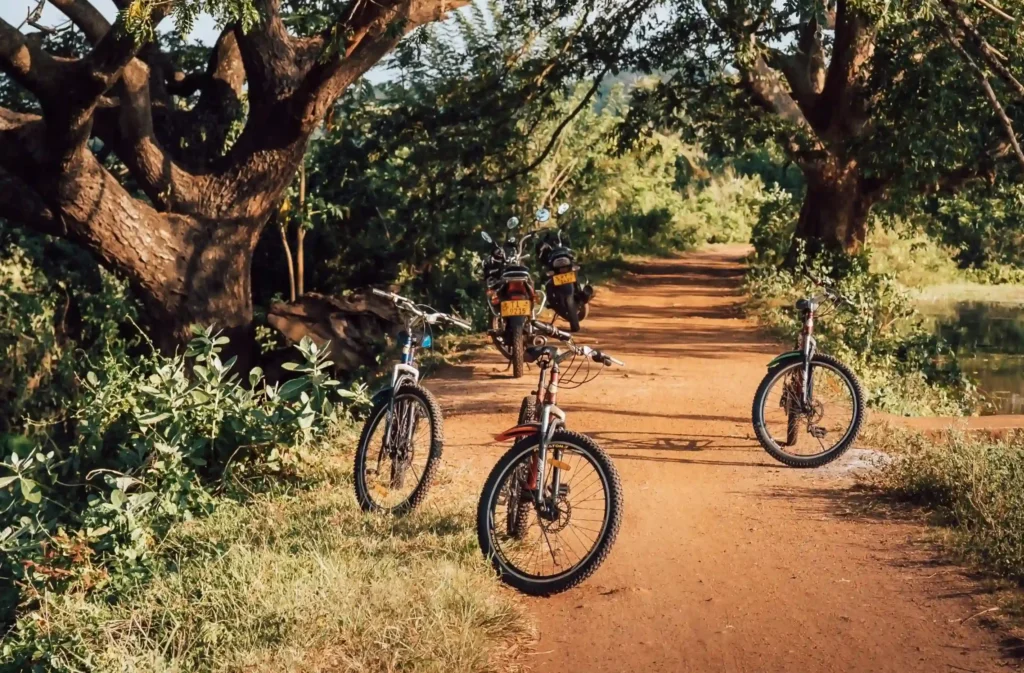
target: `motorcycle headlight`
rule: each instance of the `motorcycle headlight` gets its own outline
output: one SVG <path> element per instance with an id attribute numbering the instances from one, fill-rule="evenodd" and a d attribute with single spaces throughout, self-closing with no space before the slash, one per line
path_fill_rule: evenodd
<path id="1" fill-rule="evenodd" d="M 571 265 L 571 260 L 567 257 L 560 257 L 552 260 L 552 266 L 556 268 L 560 268 L 565 267 Z"/>

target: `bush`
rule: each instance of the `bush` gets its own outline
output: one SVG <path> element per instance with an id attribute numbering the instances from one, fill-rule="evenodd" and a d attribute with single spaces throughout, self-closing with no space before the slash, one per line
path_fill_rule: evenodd
<path id="1" fill-rule="evenodd" d="M 935 441 L 919 434 L 885 428 L 883 447 L 893 450 L 893 457 L 874 477 L 875 486 L 897 497 L 926 507 L 940 514 L 943 522 L 953 528 L 955 548 L 987 569 L 1019 581 L 1024 581 L 1024 434 L 1018 432 L 1004 440 L 987 439 L 957 431 L 947 432 Z"/>
<path id="2" fill-rule="evenodd" d="M 158 541 L 171 523 L 213 511 L 215 495 L 296 460 L 293 452 L 308 444 L 334 415 L 333 397 L 339 383 L 329 378 L 326 354 L 307 339 L 299 347 L 305 362 L 292 367 L 299 376 L 279 386 L 268 386 L 255 368 L 244 383 L 232 369 L 235 360 L 222 361 L 219 353 L 228 340 L 209 330 L 198 330 L 185 355 L 169 358 L 154 354 L 128 361 L 113 354 L 102 359 L 82 378 L 80 398 L 67 401 L 67 425 L 73 428 L 72 441 L 62 445 L 44 433 L 5 436 L 0 465 L 0 568 L 6 622 L 17 604 L 30 608 L 41 592 L 102 580 L 80 574 L 110 568 L 116 576 L 102 581 L 148 573 Z"/>

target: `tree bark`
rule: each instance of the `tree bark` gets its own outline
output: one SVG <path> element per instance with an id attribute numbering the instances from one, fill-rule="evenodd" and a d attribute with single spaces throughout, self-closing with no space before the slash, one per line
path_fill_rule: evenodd
<path id="1" fill-rule="evenodd" d="M 309 138 L 340 94 L 394 47 L 405 32 L 440 18 L 469 0 L 352 0 L 333 27 L 317 37 L 291 36 L 280 14 L 281 0 L 254 0 L 263 20 L 247 31 L 228 27 L 212 50 L 206 71 L 188 76 L 174 71 L 171 59 L 154 44 L 140 45 L 125 30 L 120 18 L 113 28 L 87 0 L 55 0 L 54 4 L 82 29 L 93 48 L 80 59 L 48 55 L 37 36 L 25 35 L 0 18 L 0 71 L 39 102 L 40 115 L 0 108 L 0 215 L 24 227 L 72 241 L 95 255 L 107 267 L 129 279 L 145 306 L 155 344 L 171 352 L 188 340 L 191 324 L 211 325 L 225 332 L 244 356 L 253 344 L 251 266 L 255 245 L 302 160 Z M 129 171 L 131 187 L 148 197 L 142 200 L 96 158 L 93 140 L 103 143 L 103 154 L 115 154 Z M 199 102 L 188 111 L 170 98 L 199 92 Z M 234 121 L 245 123 L 237 140 L 227 148 L 228 131 Z M 171 5 L 158 5 L 152 12 L 154 29 Z M 243 118 L 242 95 L 249 105 Z"/>
<path id="2" fill-rule="evenodd" d="M 880 188 L 865 181 L 853 161 L 844 163 L 832 160 L 815 169 L 805 168 L 806 190 L 795 232 L 788 262 L 792 264 L 798 251 L 798 241 L 805 241 L 807 252 L 812 254 L 825 250 L 840 251 L 851 255 L 860 251 L 866 241 L 868 220 L 871 208 L 880 197 Z"/>

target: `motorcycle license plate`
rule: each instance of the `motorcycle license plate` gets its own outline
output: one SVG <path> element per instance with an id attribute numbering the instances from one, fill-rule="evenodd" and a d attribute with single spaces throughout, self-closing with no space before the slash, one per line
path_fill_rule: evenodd
<path id="1" fill-rule="evenodd" d="M 576 273 L 572 271 L 553 276 L 552 280 L 555 286 L 559 286 L 577 282 L 576 281 Z"/>
<path id="2" fill-rule="evenodd" d="M 511 300 L 501 302 L 500 312 L 502 317 L 521 316 L 527 316 L 531 314 L 531 302 L 528 300 Z"/>

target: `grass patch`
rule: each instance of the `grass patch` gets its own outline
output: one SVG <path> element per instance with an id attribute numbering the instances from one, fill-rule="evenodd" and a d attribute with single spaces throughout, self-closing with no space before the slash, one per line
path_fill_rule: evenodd
<path id="1" fill-rule="evenodd" d="M 885 426 L 873 426 L 864 436 L 861 444 L 878 448 L 892 457 L 869 477 L 872 486 L 885 494 L 920 507 L 932 514 L 935 521 L 951 533 L 943 539 L 947 546 L 963 558 L 998 577 L 1006 578 L 1018 583 L 1024 580 L 1024 433 L 1015 430 L 1002 439 L 955 428 L 931 435 Z"/>
<path id="2" fill-rule="evenodd" d="M 37 662 L 42 671 L 140 671 L 197 673 L 239 671 L 516 671 L 519 655 L 535 636 L 524 609 L 511 592 L 501 588 L 481 556 L 475 538 L 474 508 L 463 478 L 448 471 L 419 513 L 400 519 L 362 515 L 351 493 L 350 455 L 334 455 L 306 468 L 306 485 L 258 495 L 245 503 L 223 503 L 210 517 L 177 524 L 161 542 L 162 569 L 147 582 L 100 591 L 38 595 L 38 608 L 23 617 L 22 634 L 33 636 L 47 654 Z"/>

